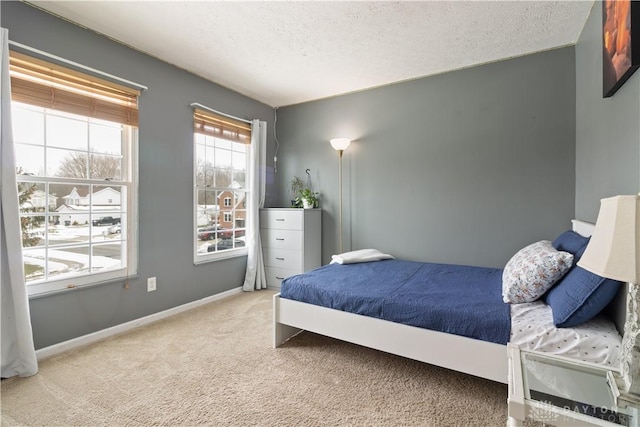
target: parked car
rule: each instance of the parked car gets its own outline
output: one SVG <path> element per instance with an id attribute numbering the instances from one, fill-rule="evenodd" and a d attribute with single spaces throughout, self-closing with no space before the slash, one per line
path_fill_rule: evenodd
<path id="1" fill-rule="evenodd" d="M 121 224 L 118 223 L 111 226 L 107 230 L 109 234 L 114 234 L 121 233 Z"/>
<path id="2" fill-rule="evenodd" d="M 93 219 L 92 224 L 93 226 L 110 225 L 118 224 L 122 221 L 121 220 L 120 218 L 109 216 L 105 216 L 107 217 L 102 217 L 98 219 Z"/>
<path id="3" fill-rule="evenodd" d="M 234 231 L 229 229 L 220 229 L 223 231 L 218 231 L 218 237 L 222 238 L 223 239 L 231 239 L 235 233 L 235 238 L 241 237 L 245 235 L 245 230 L 238 230 Z"/>
<path id="4" fill-rule="evenodd" d="M 235 236 L 236 238 L 241 237 L 245 235 L 245 230 L 237 230 L 229 229 L 222 227 L 214 225 L 198 229 L 198 240 L 212 240 L 216 238 L 225 239 L 230 239 Z"/>
<path id="5" fill-rule="evenodd" d="M 198 229 L 198 233 L 197 235 L 199 240 L 212 240 L 216 238 L 216 231 L 220 230 L 222 229 L 217 226 L 210 226 L 201 228 Z"/>
<path id="6" fill-rule="evenodd" d="M 242 247 L 246 246 L 244 240 L 240 240 L 236 239 L 235 240 L 229 239 L 224 239 L 218 241 L 216 246 L 216 243 L 209 245 L 206 252 L 214 252 L 218 250 L 224 250 Z M 234 245 L 235 242 L 235 247 Z"/>

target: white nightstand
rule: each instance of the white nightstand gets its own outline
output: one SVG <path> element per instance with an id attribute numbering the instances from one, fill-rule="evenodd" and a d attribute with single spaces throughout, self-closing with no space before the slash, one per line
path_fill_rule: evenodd
<path id="1" fill-rule="evenodd" d="M 614 395 L 615 386 L 610 385 L 613 378 L 609 369 L 593 364 L 533 351 L 521 350 L 516 346 L 508 345 L 509 361 L 509 392 L 508 403 L 509 425 L 516 426 L 521 425 L 525 418 L 538 421 L 558 427 L 563 426 L 638 426 L 638 409 L 630 406 L 623 408 L 616 406 Z"/>

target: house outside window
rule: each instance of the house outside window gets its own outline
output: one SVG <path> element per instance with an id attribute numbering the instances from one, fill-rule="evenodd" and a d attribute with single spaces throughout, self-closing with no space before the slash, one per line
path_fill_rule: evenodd
<path id="1" fill-rule="evenodd" d="M 137 272 L 135 233 L 128 232 L 135 227 L 137 206 L 135 190 L 137 171 L 137 91 L 131 89 L 129 105 L 124 106 L 103 93 L 99 96 L 86 90 L 71 89 L 66 79 L 82 74 L 75 70 L 71 72 L 55 64 L 46 63 L 46 71 L 56 76 L 37 75 L 38 65 L 44 62 L 24 55 L 10 52 L 10 72 L 12 84 L 12 113 L 25 277 L 28 293 L 33 295 L 124 278 Z M 82 75 L 83 79 L 102 84 L 111 84 L 89 75 Z M 58 84 L 53 87 L 48 86 L 48 81 L 55 78 Z M 39 99 L 34 93 L 46 95 Z"/>
<path id="2" fill-rule="evenodd" d="M 251 131 L 250 124 L 207 111 L 194 109 L 194 263 L 199 263 L 236 256 L 246 255 L 245 239 L 246 231 L 246 199 L 251 190 L 248 186 L 247 177 Z"/>

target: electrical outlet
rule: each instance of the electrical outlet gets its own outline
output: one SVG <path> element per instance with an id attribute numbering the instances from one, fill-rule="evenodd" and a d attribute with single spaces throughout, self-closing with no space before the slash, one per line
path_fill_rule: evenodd
<path id="1" fill-rule="evenodd" d="M 147 291 L 149 292 L 156 291 L 156 277 L 149 277 L 147 281 Z"/>

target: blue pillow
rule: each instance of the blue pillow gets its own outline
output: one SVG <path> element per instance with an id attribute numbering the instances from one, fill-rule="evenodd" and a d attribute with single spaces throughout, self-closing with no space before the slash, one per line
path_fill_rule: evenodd
<path id="1" fill-rule="evenodd" d="M 588 271 L 576 265 L 563 278 L 560 282 L 546 294 L 546 303 L 552 308 L 553 320 L 555 327 L 572 327 L 590 320 L 602 311 L 613 299 L 617 293 L 622 283 L 618 281 L 604 278 Z"/>
<path id="2" fill-rule="evenodd" d="M 583 254 L 589 242 L 590 238 L 582 236 L 572 230 L 568 230 L 557 237 L 552 243 L 552 245 L 556 250 L 568 252 L 574 255 L 573 263 L 574 267 Z"/>

